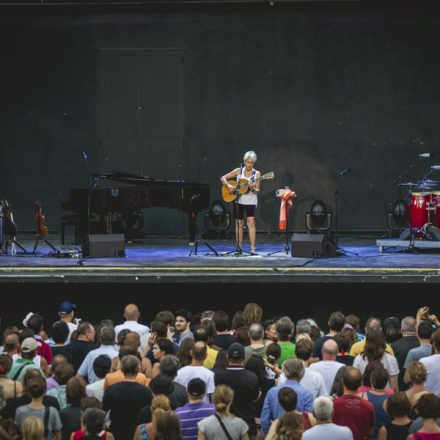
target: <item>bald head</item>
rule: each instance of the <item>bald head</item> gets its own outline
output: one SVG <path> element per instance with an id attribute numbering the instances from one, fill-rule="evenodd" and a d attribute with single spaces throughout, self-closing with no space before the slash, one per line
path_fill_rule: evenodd
<path id="1" fill-rule="evenodd" d="M 201 341 L 197 341 L 194 345 L 194 346 L 192 350 L 192 356 L 195 361 L 203 361 L 206 359 L 207 355 L 207 345 L 205 342 Z"/>
<path id="2" fill-rule="evenodd" d="M 323 359 L 324 360 L 333 360 L 336 358 L 338 351 L 338 345 L 334 339 L 328 339 L 323 345 L 322 349 Z"/>
<path id="3" fill-rule="evenodd" d="M 352 392 L 356 392 L 358 388 L 362 385 L 362 374 L 357 368 L 348 366 L 344 370 L 342 376 L 342 381 L 345 389 Z"/>
<path id="4" fill-rule="evenodd" d="M 7 352 L 15 351 L 18 349 L 19 343 L 19 337 L 16 333 L 12 333 L 8 335 L 7 335 L 4 340 L 4 350 Z"/>
<path id="5" fill-rule="evenodd" d="M 124 310 L 124 316 L 126 320 L 131 321 L 136 321 L 139 319 L 140 315 L 140 313 L 137 305 L 133 304 L 130 304 L 126 306 Z"/>

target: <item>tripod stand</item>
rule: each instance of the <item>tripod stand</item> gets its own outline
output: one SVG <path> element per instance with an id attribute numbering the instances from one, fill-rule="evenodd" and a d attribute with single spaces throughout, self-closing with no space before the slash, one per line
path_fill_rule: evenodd
<path id="1" fill-rule="evenodd" d="M 275 251 L 267 254 L 267 256 L 270 256 L 281 252 L 285 252 L 286 255 L 288 255 L 290 250 L 288 235 L 289 236 L 288 224 L 289 214 L 288 216 L 289 210 L 292 204 L 291 201 L 292 197 L 294 197 L 297 195 L 293 192 L 292 191 L 291 197 L 287 200 L 283 199 L 285 203 L 284 208 L 285 212 L 284 213 L 285 223 L 284 228 L 285 242 L 283 250 Z M 282 197 L 283 191 L 290 190 L 290 188 L 285 186 L 284 190 L 277 190 L 276 192 L 276 196 L 278 197 Z M 282 223 L 280 218 L 280 224 Z"/>
<path id="2" fill-rule="evenodd" d="M 190 202 L 192 206 L 190 217 L 190 222 L 195 231 L 195 238 L 194 243 L 190 251 L 189 256 L 191 258 L 192 254 L 197 255 L 199 244 L 204 245 L 213 252 L 215 256 L 219 256 L 220 255 L 208 242 L 204 240 L 198 232 L 197 230 L 196 217 L 196 213 L 193 206 L 194 201 L 198 196 L 193 195 L 190 200 Z"/>

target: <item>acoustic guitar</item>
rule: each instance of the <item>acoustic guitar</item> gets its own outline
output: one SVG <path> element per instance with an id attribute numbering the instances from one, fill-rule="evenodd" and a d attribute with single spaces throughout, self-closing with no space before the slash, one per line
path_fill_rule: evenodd
<path id="1" fill-rule="evenodd" d="M 222 197 L 225 202 L 231 202 L 235 200 L 239 194 L 241 195 L 247 192 L 249 188 L 249 181 L 246 179 L 240 179 L 239 181 L 230 179 L 226 182 L 235 188 L 229 192 L 228 186 L 222 185 Z M 254 182 L 261 180 L 269 180 L 274 178 L 274 173 L 270 172 L 265 174 L 254 180 Z"/>

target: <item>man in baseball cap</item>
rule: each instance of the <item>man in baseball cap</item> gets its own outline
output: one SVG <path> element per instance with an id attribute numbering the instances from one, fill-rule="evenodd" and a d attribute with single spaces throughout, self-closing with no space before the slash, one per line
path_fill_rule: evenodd
<path id="1" fill-rule="evenodd" d="M 189 403 L 188 403 L 182 407 L 176 409 L 176 413 L 179 418 L 181 428 L 185 433 L 185 439 L 196 440 L 198 432 L 198 427 L 197 425 L 199 421 L 214 414 L 215 414 L 215 408 L 213 404 L 205 402 L 204 399 L 206 391 L 206 384 L 201 378 L 193 378 L 188 382 L 187 389 Z"/>
<path id="2" fill-rule="evenodd" d="M 44 377 L 43 371 L 34 364 L 33 360 L 37 352 L 37 350 L 40 346 L 40 343 L 32 337 L 28 337 L 23 340 L 21 347 L 21 351 L 22 357 L 17 359 L 13 364 L 8 374 L 8 378 L 22 382 L 25 372 L 29 369 L 38 369 L 41 373 L 42 377 Z"/>
<path id="3" fill-rule="evenodd" d="M 69 328 L 69 334 L 66 341 L 66 346 L 70 341 L 71 335 L 77 328 L 77 324 L 73 323 L 74 316 L 74 312 L 76 308 L 75 304 L 69 301 L 64 301 L 59 307 L 58 313 L 61 321 L 65 321 Z"/>
<path id="4" fill-rule="evenodd" d="M 224 369 L 216 369 L 214 380 L 216 386 L 221 385 L 227 385 L 233 389 L 234 393 L 234 398 L 231 408 L 231 412 L 244 420 L 248 424 L 249 430 L 249 436 L 254 436 L 258 433 L 253 412 L 253 403 L 259 398 L 260 389 L 256 375 L 252 372 L 244 368 L 245 350 L 243 345 L 239 343 L 232 343 L 228 350 L 228 368 Z"/>

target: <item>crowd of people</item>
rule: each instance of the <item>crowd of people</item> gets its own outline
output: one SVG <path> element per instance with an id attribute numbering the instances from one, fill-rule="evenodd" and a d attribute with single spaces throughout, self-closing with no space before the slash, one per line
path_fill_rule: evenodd
<path id="1" fill-rule="evenodd" d="M 30 312 L 19 326 L 11 325 L 4 329 L 0 358 L 0 439 L 47 440 L 76 440 L 80 439 L 137 440 L 343 440 L 347 439 L 414 440 L 440 439 L 440 322 L 428 307 L 421 307 L 414 316 L 380 318 L 370 317 L 363 326 L 358 316 L 335 311 L 328 317 L 328 328 L 321 329 L 313 319 L 305 318 L 294 321 L 287 315 L 264 320 L 260 305 L 251 302 L 231 318 L 223 310 L 207 310 L 194 315 L 189 310 L 159 311 L 149 325 L 142 324 L 139 308 L 134 304 L 128 304 L 123 311 L 125 322 L 116 325 L 108 319 L 93 323 L 75 319 L 75 304 L 65 300 L 60 306 L 58 319 L 48 328 L 43 327 L 43 316 Z"/>

